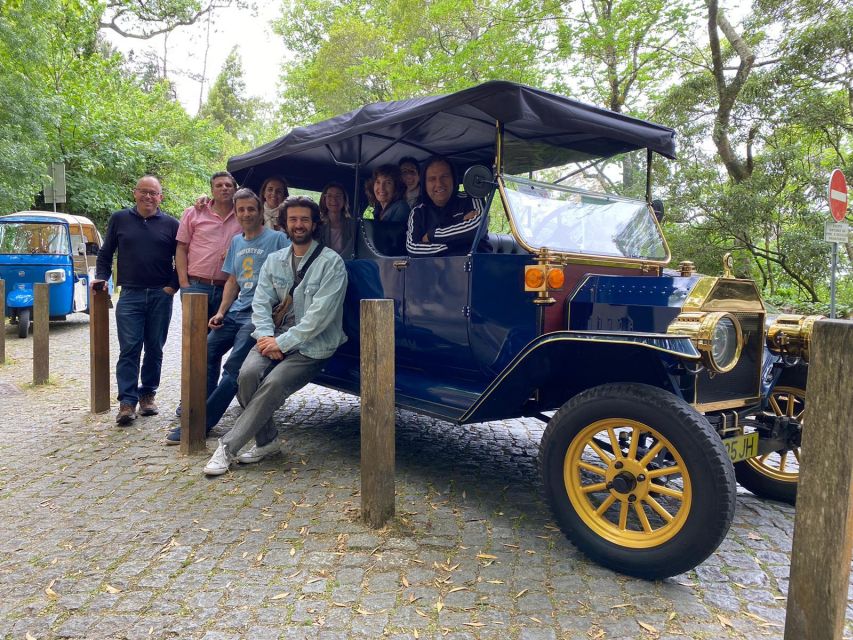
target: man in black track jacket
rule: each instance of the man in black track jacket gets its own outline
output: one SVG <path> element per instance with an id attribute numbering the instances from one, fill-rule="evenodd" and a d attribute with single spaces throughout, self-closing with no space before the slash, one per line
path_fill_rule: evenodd
<path id="1" fill-rule="evenodd" d="M 407 231 L 406 246 L 409 255 L 415 257 L 447 255 L 463 255 L 468 253 L 481 227 L 484 215 L 482 201 L 458 193 L 458 184 L 452 164 L 442 156 L 432 156 L 424 165 L 421 182 L 422 194 L 421 202 L 410 213 Z M 490 251 L 488 243 L 483 239 L 480 243 L 479 251 Z"/>

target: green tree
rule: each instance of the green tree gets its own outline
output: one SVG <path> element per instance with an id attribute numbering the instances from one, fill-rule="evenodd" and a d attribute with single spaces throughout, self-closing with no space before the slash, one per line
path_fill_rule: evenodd
<path id="1" fill-rule="evenodd" d="M 227 133 L 238 139 L 242 137 L 242 133 L 248 124 L 253 121 L 259 106 L 258 101 L 247 97 L 241 59 L 235 46 L 228 55 L 221 71 L 212 85 L 206 101 L 200 109 L 199 115 L 220 124 Z"/>
<path id="2" fill-rule="evenodd" d="M 726 250 L 740 252 L 746 260 L 745 271 L 759 280 L 770 294 L 780 292 L 815 303 L 825 296 L 829 246 L 822 241 L 823 221 L 826 217 L 825 183 L 832 165 L 846 166 L 851 148 L 851 124 L 847 86 L 837 82 L 817 83 L 807 76 L 815 67 L 796 53 L 817 45 L 803 40 L 802 32 L 780 41 L 765 34 L 793 26 L 792 18 L 765 12 L 760 20 L 748 15 L 739 27 L 730 23 L 713 0 L 706 1 L 708 48 L 697 55 L 683 82 L 673 88 L 657 110 L 683 134 L 681 148 L 686 151 L 668 181 L 675 220 L 684 225 L 673 244 L 677 253 L 685 257 L 684 249 L 704 246 L 703 257 L 714 258 Z M 800 3 L 798 20 L 821 22 L 813 4 Z M 847 46 L 839 41 L 831 51 L 823 49 L 824 64 L 833 67 L 832 59 Z M 823 37 L 819 49 L 827 45 Z M 818 29 L 808 37 L 817 37 Z"/>
<path id="3" fill-rule="evenodd" d="M 123 69 L 121 58 L 101 45 L 97 37 L 100 7 L 81 0 L 36 0 L 5 7 L 0 19 L 0 85 L 4 94 L 21 100 L 0 112 L 0 145 L 7 144 L 11 155 L 3 154 L 4 171 L 0 171 L 0 203 L 5 208 L 20 209 L 34 205 L 47 162 L 54 160 L 65 162 L 68 187 L 66 211 L 88 215 L 103 222 L 110 211 L 131 203 L 131 188 L 140 175 L 151 172 L 162 177 L 166 191 L 165 209 L 173 211 L 181 209 L 202 189 L 212 166 L 217 166 L 224 134 L 204 119 L 194 120 L 170 97 L 168 84 L 156 83 L 144 90 L 137 78 Z M 8 130 L 15 136 L 5 137 Z"/>
<path id="4" fill-rule="evenodd" d="M 426 3 L 400 0 L 378 3 L 367 0 L 343 1 L 309 0 L 302 2 L 290 0 L 275 28 L 293 50 L 296 59 L 287 63 L 283 76 L 285 88 L 282 116 L 289 123 L 303 123 L 337 115 L 367 103 L 454 91 L 491 79 L 504 79 L 537 84 L 543 79 L 543 67 L 537 63 L 538 43 L 543 35 L 536 24 L 518 20 L 535 4 L 527 0 L 498 1 L 452 0 L 430 0 Z M 290 37 L 292 23 L 300 25 L 299 37 Z"/>

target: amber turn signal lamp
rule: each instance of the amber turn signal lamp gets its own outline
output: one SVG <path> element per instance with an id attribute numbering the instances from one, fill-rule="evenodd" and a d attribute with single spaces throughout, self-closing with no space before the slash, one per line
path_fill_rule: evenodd
<path id="1" fill-rule="evenodd" d="M 545 289 L 546 277 L 544 268 L 538 265 L 530 265 L 525 267 L 524 282 L 525 280 L 525 291 L 542 291 Z"/>
<path id="2" fill-rule="evenodd" d="M 560 289 L 564 286 L 565 278 L 562 268 L 549 268 L 547 276 L 547 284 L 549 289 Z"/>

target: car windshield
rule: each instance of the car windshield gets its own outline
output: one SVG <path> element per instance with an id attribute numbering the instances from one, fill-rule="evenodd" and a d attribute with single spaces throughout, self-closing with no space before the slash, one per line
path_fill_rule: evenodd
<path id="1" fill-rule="evenodd" d="M 650 208 L 644 201 L 618 196 L 598 193 L 579 188 L 544 183 L 514 176 L 503 176 L 501 182 L 507 201 L 515 230 L 523 244 L 533 249 L 547 248 L 555 252 L 665 262 L 669 259 L 668 249 Z"/>
<path id="2" fill-rule="evenodd" d="M 70 253 L 69 236 L 66 226 L 60 224 L 27 222 L 1 222 L 0 227 L 0 254 L 50 254 L 61 255 Z"/>

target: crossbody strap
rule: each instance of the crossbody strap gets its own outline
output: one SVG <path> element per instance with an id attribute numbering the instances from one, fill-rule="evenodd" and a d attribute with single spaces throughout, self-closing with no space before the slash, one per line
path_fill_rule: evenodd
<path id="1" fill-rule="evenodd" d="M 295 289 L 302 281 L 308 269 L 321 252 L 323 247 L 318 243 L 313 252 L 308 257 L 303 259 L 302 263 L 298 271 L 296 271 L 293 284 L 288 293 L 288 297 L 292 298 Z M 292 265 L 295 261 L 295 256 L 292 252 Z"/>

